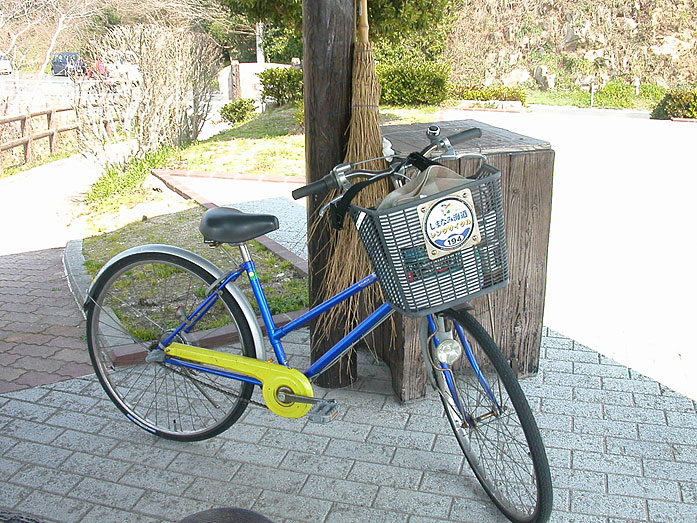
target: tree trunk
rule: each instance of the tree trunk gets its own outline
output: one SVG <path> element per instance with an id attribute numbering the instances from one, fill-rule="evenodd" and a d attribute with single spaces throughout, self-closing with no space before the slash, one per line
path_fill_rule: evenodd
<path id="1" fill-rule="evenodd" d="M 303 27 L 304 55 L 303 66 L 306 156 L 306 174 L 308 183 L 317 180 L 329 172 L 333 166 L 343 161 L 347 139 L 346 131 L 350 120 L 350 111 L 352 51 L 355 35 L 354 4 L 353 0 L 303 0 Z M 324 248 L 328 242 L 328 220 L 323 220 L 318 227 L 308 229 L 308 255 L 311 305 L 317 305 L 323 284 L 323 271 L 329 254 Z M 354 358 L 344 359 L 318 378 L 318 385 L 328 387 L 346 386 L 356 374 L 356 363 Z M 314 321 L 311 326 L 312 336 L 311 348 L 312 360 L 315 361 L 339 340 L 331 333 L 319 332 Z M 323 197 L 310 197 L 308 201 L 308 224 L 312 224 Z"/>

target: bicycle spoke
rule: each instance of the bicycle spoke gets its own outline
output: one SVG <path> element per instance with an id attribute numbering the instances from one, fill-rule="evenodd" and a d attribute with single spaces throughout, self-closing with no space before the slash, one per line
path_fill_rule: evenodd
<path id="1" fill-rule="evenodd" d="M 104 272 L 95 286 L 94 298 L 88 309 L 88 342 L 94 367 L 106 392 L 122 411 L 162 436 L 186 441 L 206 438 L 218 433 L 238 419 L 251 396 L 253 385 L 168 364 L 144 361 L 154 341 L 170 336 L 181 323 L 181 315 L 196 309 L 205 297 L 205 290 L 218 278 L 192 262 L 174 255 L 145 253 L 126 257 L 121 266 Z M 174 338 L 176 342 L 197 345 L 196 340 L 214 336 L 220 329 L 237 331 L 238 335 L 235 342 L 224 341 L 215 345 L 219 352 L 254 357 L 251 333 L 233 297 L 225 291 L 199 321 L 189 329 L 190 333 L 179 332 Z M 234 314 L 231 305 L 236 307 Z"/>

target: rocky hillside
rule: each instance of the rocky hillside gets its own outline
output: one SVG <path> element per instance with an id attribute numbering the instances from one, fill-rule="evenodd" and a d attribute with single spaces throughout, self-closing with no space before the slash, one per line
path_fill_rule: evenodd
<path id="1" fill-rule="evenodd" d="M 454 15 L 453 30 L 447 46 L 447 53 L 452 62 L 454 77 L 469 85 L 497 83 L 570 89 L 587 87 L 592 81 L 599 86 L 614 78 L 619 78 L 633 84 L 653 84 L 665 87 L 697 84 L 697 0 L 484 0 L 480 2 L 468 2 Z"/>

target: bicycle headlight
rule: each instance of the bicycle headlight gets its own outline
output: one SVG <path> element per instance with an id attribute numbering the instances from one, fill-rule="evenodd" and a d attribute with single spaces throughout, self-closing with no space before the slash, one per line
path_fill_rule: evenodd
<path id="1" fill-rule="evenodd" d="M 451 339 L 445 339 L 436 347 L 436 356 L 439 361 L 444 364 L 451 365 L 457 361 L 462 354 L 462 346 L 457 340 Z"/>

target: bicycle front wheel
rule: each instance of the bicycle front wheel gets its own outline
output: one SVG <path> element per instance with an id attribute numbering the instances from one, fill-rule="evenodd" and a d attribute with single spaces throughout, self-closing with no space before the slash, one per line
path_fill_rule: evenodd
<path id="1" fill-rule="evenodd" d="M 205 269 L 183 257 L 167 253 L 146 252 L 127 256 L 108 268 L 96 281 L 92 298 L 87 306 L 87 335 L 90 358 L 99 381 L 109 397 L 128 418 L 142 428 L 161 437 L 183 441 L 201 440 L 217 435 L 235 422 L 245 410 L 254 385 L 160 361 L 148 361 L 147 356 L 190 315 L 206 296 L 208 288 L 217 278 Z M 227 292 L 223 292 L 213 306 L 189 332 L 178 335 L 174 341 L 250 357 L 255 357 L 254 344 L 250 329 L 236 300 Z"/>
<path id="2" fill-rule="evenodd" d="M 533 415 L 522 390 L 509 364 L 494 341 L 476 319 L 466 312 L 449 310 L 432 316 L 438 332 L 428 340 L 427 363 L 435 377 L 445 412 L 459 444 L 476 477 L 490 498 L 509 520 L 516 522 L 543 522 L 548 520 L 552 506 L 552 490 L 550 472 L 545 450 Z M 448 339 L 457 340 L 461 347 L 471 347 L 471 359 L 464 349 L 459 359 L 451 364 L 441 363 L 436 352 L 436 344 Z M 441 359 L 446 359 L 441 350 Z"/>

